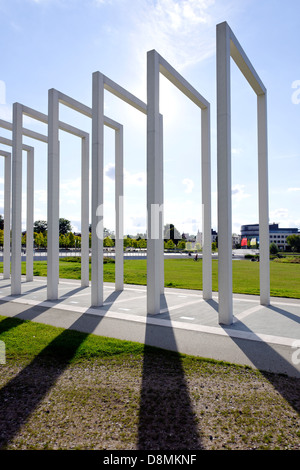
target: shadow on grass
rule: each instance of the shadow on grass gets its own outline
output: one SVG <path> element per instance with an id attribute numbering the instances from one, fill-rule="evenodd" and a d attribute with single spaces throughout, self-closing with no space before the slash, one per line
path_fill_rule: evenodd
<path id="1" fill-rule="evenodd" d="M 194 450 L 202 448 L 195 416 L 191 402 L 180 355 L 177 351 L 176 341 L 172 327 L 152 325 L 151 320 L 152 316 L 148 314 L 146 327 L 141 390 L 138 438 L 138 450 Z M 161 300 L 161 308 L 166 309 L 167 305 L 163 294 Z M 157 349 L 153 346 L 164 344 L 169 351 Z"/>
<path id="2" fill-rule="evenodd" d="M 86 339 L 95 329 L 104 316 L 88 315 L 88 319 L 82 315 L 66 330 L 65 330 L 55 338 L 24 368 L 0 390 L 0 449 L 5 449 L 15 437 L 42 400 L 55 384 L 57 380 L 66 369 L 76 354 L 77 350 Z M 2 333 L 20 325 L 20 317 L 30 319 L 34 319 L 49 309 L 37 306 L 32 307 L 13 318 L 7 318 L 0 322 L 0 332 Z M 56 306 L 63 299 L 55 301 Z"/>

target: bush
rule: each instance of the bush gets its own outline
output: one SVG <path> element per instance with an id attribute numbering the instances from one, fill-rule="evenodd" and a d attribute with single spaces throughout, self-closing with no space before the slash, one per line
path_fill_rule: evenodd
<path id="1" fill-rule="evenodd" d="M 278 249 L 277 245 L 273 242 L 270 245 L 270 254 L 277 254 L 279 250 Z"/>

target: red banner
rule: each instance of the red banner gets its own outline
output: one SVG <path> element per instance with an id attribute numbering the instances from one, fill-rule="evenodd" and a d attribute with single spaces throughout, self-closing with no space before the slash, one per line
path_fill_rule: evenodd
<path id="1" fill-rule="evenodd" d="M 241 242 L 241 246 L 247 246 L 247 238 L 246 237 L 242 239 Z"/>

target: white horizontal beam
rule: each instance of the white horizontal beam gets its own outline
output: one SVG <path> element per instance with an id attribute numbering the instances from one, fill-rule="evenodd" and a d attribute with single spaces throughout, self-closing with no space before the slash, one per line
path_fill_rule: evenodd
<path id="1" fill-rule="evenodd" d="M 88 133 L 81 130 L 71 125 L 61 121 L 59 121 L 59 129 L 64 131 L 70 134 L 83 138 L 87 138 L 88 134 Z M 22 110 L 23 108 L 23 114 L 46 124 L 48 124 L 48 116 L 45 114 L 23 105 Z M 38 136 L 39 135 L 37 132 L 36 136 Z M 34 132 L 32 131 L 26 131 L 29 132 Z M 41 134 L 40 134 L 41 137 L 43 135 Z M 27 134 L 29 137 L 31 136 Z M 42 139 L 37 139 L 40 140 Z"/>
<path id="2" fill-rule="evenodd" d="M 12 127 L 13 127 L 11 122 L 10 122 L 0 119 L 0 127 L 5 129 L 8 130 L 12 131 Z"/>
<path id="3" fill-rule="evenodd" d="M 11 157 L 11 153 L 10 152 L 6 152 L 6 151 L 0 149 L 0 155 L 4 157 Z"/>
<path id="4" fill-rule="evenodd" d="M 257 95 L 262 95 L 266 93 L 266 88 L 257 73 L 245 52 L 231 29 L 228 24 L 224 22 L 229 31 L 230 43 L 230 54 L 232 58 L 246 79 Z"/>
<path id="5" fill-rule="evenodd" d="M 47 143 L 47 136 L 44 135 L 34 131 L 30 130 L 24 127 L 22 131 L 25 136 Z M 13 127 L 12 123 L 4 120 L 0 119 L 0 127 L 10 131 L 12 131 Z M 25 107 L 28 109 L 32 109 Z"/>
<path id="6" fill-rule="evenodd" d="M 121 99 L 128 104 L 129 104 L 138 110 L 145 114 L 147 114 L 147 105 L 142 101 L 122 87 L 104 75 L 103 74 L 104 84 L 104 89 L 110 92 L 114 95 Z"/>
<path id="7" fill-rule="evenodd" d="M 46 143 L 48 142 L 48 137 L 45 135 L 40 133 L 23 127 L 22 130 L 23 135 L 25 136 L 41 142 Z"/>
<path id="8" fill-rule="evenodd" d="M 67 95 L 63 93 L 58 91 L 58 94 L 59 102 L 65 106 L 66 106 L 90 118 L 92 118 L 92 109 L 89 107 Z M 119 130 L 121 126 L 120 124 L 112 119 L 105 116 L 104 117 L 104 125 L 115 130 Z M 69 130 L 68 132 L 73 133 L 74 135 L 78 135 Z M 60 125 L 64 124 L 60 122 Z M 69 126 L 70 128 L 73 126 Z"/>
<path id="9" fill-rule="evenodd" d="M 14 142 L 10 139 L 5 138 L 1 136 L 0 137 L 0 144 L 6 145 L 12 147 L 13 143 Z M 22 144 L 22 150 L 29 152 L 33 150 L 35 149 L 31 146 L 25 145 L 27 144 Z"/>
<path id="10" fill-rule="evenodd" d="M 56 90 L 58 94 L 58 99 L 60 103 L 84 115 L 90 118 L 92 117 L 92 112 L 91 108 L 78 101 L 67 95 L 61 92 Z"/>
<path id="11" fill-rule="evenodd" d="M 209 105 L 208 101 L 184 78 L 162 57 L 157 53 L 156 54 L 158 55 L 160 67 L 160 72 L 175 86 L 186 96 L 199 107 L 202 109 L 206 109 Z"/>

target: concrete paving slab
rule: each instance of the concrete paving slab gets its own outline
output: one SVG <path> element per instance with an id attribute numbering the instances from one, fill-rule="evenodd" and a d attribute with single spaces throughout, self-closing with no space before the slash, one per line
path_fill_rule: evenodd
<path id="1" fill-rule="evenodd" d="M 147 315 L 146 306 L 146 286 L 126 285 L 123 291 L 115 291 L 114 284 L 104 283 L 104 305 L 96 308 L 90 306 L 91 296 L 90 287 L 81 288 L 80 281 L 72 280 L 59 280 L 59 298 L 54 301 L 47 301 L 46 279 L 38 277 L 31 282 L 22 281 L 22 295 L 11 296 L 10 280 L 0 279 L 0 315 L 11 316 L 101 335 L 139 342 L 189 354 L 241 364 L 268 371 L 286 374 L 300 378 L 300 299 L 272 298 L 270 306 L 260 306 L 259 297 L 238 294 L 233 296 L 234 323 L 227 327 L 218 324 L 218 294 L 214 293 L 213 298 L 207 302 L 203 300 L 201 291 L 167 288 L 161 298 L 161 309 L 158 315 Z"/>

